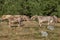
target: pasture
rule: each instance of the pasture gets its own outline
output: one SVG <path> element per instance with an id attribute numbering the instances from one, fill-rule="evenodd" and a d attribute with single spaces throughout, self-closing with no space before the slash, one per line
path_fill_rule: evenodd
<path id="1" fill-rule="evenodd" d="M 60 40 L 60 23 L 58 23 L 53 27 L 56 28 L 52 31 L 46 28 L 48 27 L 45 25 L 44 25 L 41 27 L 39 27 L 38 23 L 36 21 L 32 21 L 28 22 L 29 21 L 24 21 L 23 24 L 25 24 L 21 27 L 13 27 L 15 26 L 11 27 L 8 27 L 8 26 L 7 22 L 4 22 L 0 23 L 0 40 Z M 48 36 L 46 37 L 42 37 L 40 32 L 42 31 L 40 30 L 46 31 L 48 34 Z M 45 24 L 45 23 L 44 22 L 44 24 Z M 16 23 L 16 25 L 17 25 L 17 24 Z"/>

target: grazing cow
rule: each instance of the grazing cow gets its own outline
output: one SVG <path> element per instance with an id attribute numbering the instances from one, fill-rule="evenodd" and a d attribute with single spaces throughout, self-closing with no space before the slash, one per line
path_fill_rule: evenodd
<path id="1" fill-rule="evenodd" d="M 8 25 L 9 23 L 9 28 L 14 22 L 18 22 L 20 27 L 20 22 L 21 20 L 20 15 L 4 15 L 0 18 L 3 20 L 7 20 L 6 19 L 9 21 Z"/>
<path id="2" fill-rule="evenodd" d="M 9 23 L 9 27 L 13 25 L 14 22 L 18 22 L 19 23 L 18 26 L 21 26 L 21 22 L 24 21 L 29 21 L 29 17 L 24 15 L 3 15 L 1 19 L 4 20 L 8 19 L 7 20 L 9 21 L 8 25 Z"/>
<path id="3" fill-rule="evenodd" d="M 41 26 L 43 22 L 48 22 L 48 26 L 49 25 L 53 23 L 56 24 L 53 22 L 56 22 L 57 18 L 58 17 L 52 16 L 38 16 L 36 15 L 30 18 L 33 20 L 35 20 L 37 18 L 40 26 Z"/>

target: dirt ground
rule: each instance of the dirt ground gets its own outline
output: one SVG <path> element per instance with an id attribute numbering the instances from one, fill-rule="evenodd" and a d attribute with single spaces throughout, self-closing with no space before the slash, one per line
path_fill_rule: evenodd
<path id="1" fill-rule="evenodd" d="M 47 30 L 47 25 L 43 25 L 42 27 L 39 27 L 38 23 L 34 21 L 29 21 L 31 22 L 23 22 L 23 24 L 25 24 L 20 27 L 9 27 L 7 23 L 8 22 L 4 22 L 0 23 L 0 40 L 60 40 L 60 23 L 58 23 L 53 27 L 56 28 L 52 31 L 48 29 Z M 42 37 L 40 31 L 42 30 L 48 32 L 48 36 L 46 37 Z"/>

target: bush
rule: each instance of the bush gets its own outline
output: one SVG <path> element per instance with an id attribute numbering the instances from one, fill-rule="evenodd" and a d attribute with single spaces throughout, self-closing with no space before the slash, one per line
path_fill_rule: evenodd
<path id="1" fill-rule="evenodd" d="M 30 16 L 37 15 L 42 15 L 46 16 L 55 15 L 58 17 L 60 17 L 60 0 L 0 0 L 0 15 L 6 14 L 10 14 L 14 15 L 15 14 L 26 15 Z"/>

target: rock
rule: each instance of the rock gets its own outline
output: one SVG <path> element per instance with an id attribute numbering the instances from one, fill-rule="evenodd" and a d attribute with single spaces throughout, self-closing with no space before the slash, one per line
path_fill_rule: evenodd
<path id="1" fill-rule="evenodd" d="M 47 28 L 50 30 L 54 30 L 54 26 L 48 26 Z"/>
<path id="2" fill-rule="evenodd" d="M 42 38 L 43 37 L 47 37 L 48 35 L 49 34 L 45 31 L 41 31 Z"/>

